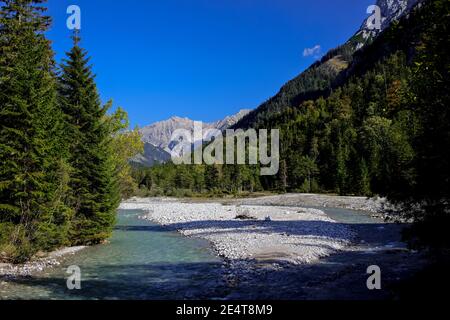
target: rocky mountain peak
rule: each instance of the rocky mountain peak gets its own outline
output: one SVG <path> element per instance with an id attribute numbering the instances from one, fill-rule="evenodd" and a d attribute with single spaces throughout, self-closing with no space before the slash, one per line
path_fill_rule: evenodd
<path id="1" fill-rule="evenodd" d="M 417 3 L 424 0 L 377 0 L 376 5 L 380 8 L 381 18 L 381 29 L 373 29 L 369 27 L 371 18 L 369 17 L 364 21 L 360 29 L 354 37 L 359 38 L 357 45 L 357 49 L 361 48 L 367 42 L 374 38 L 380 33 L 386 29 L 392 22 L 397 20 L 401 18 L 404 14 L 408 13 Z"/>
<path id="2" fill-rule="evenodd" d="M 144 127 L 139 131 L 146 146 L 144 154 L 132 160 L 134 163 L 144 165 L 152 165 L 158 163 L 163 163 L 170 159 L 170 154 L 176 146 L 178 142 L 172 142 L 171 139 L 174 132 L 179 129 L 184 129 L 193 132 L 194 128 L 194 120 L 177 116 L 173 116 L 167 120 L 154 123 Z M 203 129 L 217 129 L 221 131 L 225 130 L 234 125 L 252 110 L 242 109 L 238 113 L 212 123 L 203 123 Z M 198 142 L 194 141 L 195 146 Z"/>

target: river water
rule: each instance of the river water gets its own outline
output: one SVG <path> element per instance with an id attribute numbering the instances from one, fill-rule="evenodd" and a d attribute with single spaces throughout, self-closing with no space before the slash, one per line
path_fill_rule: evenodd
<path id="1" fill-rule="evenodd" d="M 176 233 L 159 226 L 138 217 L 143 212 L 130 210 L 118 212 L 118 223 L 109 244 L 90 247 L 72 256 L 65 259 L 59 267 L 52 268 L 32 278 L 25 278 L 12 281 L 4 281 L 0 286 L 0 299 L 178 299 L 210 297 L 214 297 L 215 290 L 221 290 L 218 273 L 222 262 L 214 254 L 206 241 L 195 239 L 187 239 Z M 73 265 L 79 266 L 81 270 L 81 290 L 67 290 L 67 268 Z"/>
<path id="2" fill-rule="evenodd" d="M 177 299 L 257 299 L 261 298 L 270 299 L 352 298 L 357 297 L 372 298 L 365 287 L 365 265 L 384 263 L 385 269 L 393 271 L 393 276 L 398 277 L 398 258 L 391 254 L 385 254 L 383 249 L 403 247 L 399 237 L 401 226 L 386 224 L 366 213 L 342 209 L 320 208 L 336 221 L 349 226 L 358 234 L 360 250 L 340 253 L 324 259 L 319 263 L 258 276 L 242 283 L 237 287 L 229 287 L 223 282 L 222 261 L 214 253 L 206 241 L 193 238 L 187 238 L 146 220 L 138 219 L 142 212 L 137 210 L 119 211 L 117 225 L 109 244 L 90 247 L 64 259 L 61 265 L 32 277 L 0 281 L 0 299 L 140 299 L 144 300 Z M 67 285 L 67 268 L 74 265 L 79 266 L 81 270 L 81 290 L 68 290 Z M 345 288 L 345 294 L 339 294 L 339 288 Z M 348 287 L 355 289 L 347 296 Z M 336 274 L 348 275 L 335 278 Z"/>

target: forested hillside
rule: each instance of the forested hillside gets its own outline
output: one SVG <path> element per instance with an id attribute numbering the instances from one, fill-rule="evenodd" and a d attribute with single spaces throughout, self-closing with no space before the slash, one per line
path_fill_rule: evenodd
<path id="1" fill-rule="evenodd" d="M 449 59 L 445 51 L 449 44 L 448 33 L 450 2 L 443 0 L 424 2 L 402 19 L 387 29 L 369 45 L 351 56 L 347 46 L 339 48 L 321 63 L 316 64 L 293 83 L 288 83 L 277 97 L 268 102 L 263 113 L 257 113 L 257 120 L 251 125 L 257 128 L 281 129 L 281 159 L 279 175 L 271 177 L 259 177 L 257 167 L 245 166 L 223 166 L 188 168 L 168 166 L 153 169 L 139 176 L 139 181 L 154 190 L 165 192 L 183 188 L 202 192 L 229 193 L 260 190 L 314 192 L 331 192 L 345 195 L 386 196 L 402 208 L 402 213 L 423 223 L 445 219 L 448 223 L 449 203 L 449 164 L 450 130 L 448 83 Z M 295 85 L 293 90 L 305 92 L 299 95 L 286 94 Z M 249 126 L 248 117 L 241 125 L 245 128 Z"/>
<path id="2" fill-rule="evenodd" d="M 138 152 L 143 147 L 136 132 L 123 132 L 128 126 L 126 115 L 121 109 L 112 114 L 107 113 L 112 103 L 102 106 L 100 100 L 86 53 L 79 45 L 79 36 L 74 37 L 74 46 L 60 69 L 55 62 L 50 41 L 44 36 L 51 23 L 50 18 L 44 15 L 43 0 L 24 1 L 10 0 L 0 2 L 0 262 L 24 262 L 39 251 L 49 251 L 63 246 L 100 243 L 110 236 L 115 219 L 115 211 L 121 195 L 134 191 L 127 159 Z"/>
<path id="3" fill-rule="evenodd" d="M 319 61 L 315 63 L 297 77 L 283 86 L 278 94 L 271 98 L 249 114 L 233 127 L 246 129 L 252 127 L 256 127 L 262 122 L 266 120 L 274 113 L 281 112 L 288 106 L 294 106 L 305 100 L 315 99 L 325 94 L 334 83 L 342 71 L 344 71 L 352 60 L 352 55 L 356 49 L 356 44 L 351 41 L 346 44 L 329 52 Z"/>
<path id="4" fill-rule="evenodd" d="M 316 99 L 322 96 L 329 95 L 331 89 L 342 85 L 342 78 L 347 79 L 344 72 L 353 60 L 353 55 L 356 51 L 370 43 L 383 31 L 398 19 L 405 14 L 415 5 L 422 0 L 401 0 L 395 1 L 377 0 L 376 5 L 380 8 L 383 19 L 381 29 L 369 29 L 366 20 L 358 31 L 344 44 L 335 49 L 331 50 L 319 60 L 299 75 L 284 85 L 276 95 L 265 102 L 253 111 L 233 127 L 238 128 L 244 128 L 257 127 L 275 113 L 283 112 L 288 106 L 298 106 L 301 102 L 312 99 Z"/>

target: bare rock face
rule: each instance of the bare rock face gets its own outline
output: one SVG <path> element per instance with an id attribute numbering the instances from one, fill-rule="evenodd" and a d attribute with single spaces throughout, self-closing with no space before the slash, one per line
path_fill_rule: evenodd
<path id="1" fill-rule="evenodd" d="M 417 3 L 424 1 L 425 0 L 377 0 L 376 4 L 381 10 L 381 29 L 370 29 L 368 25 L 368 20 L 371 18 L 367 18 L 362 25 L 360 29 L 355 36 L 361 38 L 357 45 L 357 50 L 364 46 L 364 44 L 373 39 L 380 33 L 386 29 L 393 22 L 400 19 L 404 15 L 408 13 Z"/>
<path id="2" fill-rule="evenodd" d="M 163 149 L 155 146 L 149 143 L 144 143 L 144 153 L 136 156 L 131 160 L 131 163 L 139 166 L 150 167 L 168 162 L 171 158 L 171 155 Z"/>
<path id="3" fill-rule="evenodd" d="M 153 146 L 164 149 L 168 147 L 170 143 L 171 136 L 175 130 L 180 129 L 193 130 L 194 125 L 194 121 L 188 118 L 172 117 L 170 119 L 152 124 L 141 129 L 140 131 L 142 138 L 142 140 L 146 143 L 152 144 Z"/>
<path id="4" fill-rule="evenodd" d="M 152 124 L 141 129 L 140 132 L 142 139 L 145 144 L 145 150 L 144 155 L 140 155 L 132 160 L 133 163 L 146 166 L 151 166 L 160 163 L 166 163 L 170 158 L 170 154 L 179 142 L 171 141 L 172 136 L 175 131 L 179 129 L 184 129 L 189 131 L 192 133 L 194 130 L 194 120 L 178 117 L 175 116 L 167 120 Z M 252 110 L 241 110 L 236 114 L 215 122 L 209 123 L 203 123 L 203 129 L 216 129 L 222 131 L 229 128 L 235 124 Z M 197 145 L 199 141 L 194 141 L 193 144 Z"/>
<path id="5" fill-rule="evenodd" d="M 251 112 L 251 110 L 245 109 L 241 110 L 236 114 L 231 116 L 229 116 L 224 119 L 211 124 L 213 128 L 223 131 L 231 127 L 241 120 L 242 118 Z"/>
<path id="6" fill-rule="evenodd" d="M 176 116 L 167 120 L 155 123 L 145 127 L 140 130 L 144 142 L 169 151 L 168 149 L 170 145 L 172 135 L 175 130 L 184 129 L 193 132 L 194 128 L 194 120 L 186 118 L 181 118 Z M 208 129 L 212 129 L 225 130 L 236 123 L 251 111 L 249 110 L 241 110 L 237 114 L 227 117 L 224 119 L 211 123 L 203 123 L 203 128 Z"/>

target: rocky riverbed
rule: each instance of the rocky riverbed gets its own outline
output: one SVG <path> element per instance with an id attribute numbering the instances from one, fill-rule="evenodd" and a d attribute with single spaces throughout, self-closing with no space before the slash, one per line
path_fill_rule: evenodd
<path id="1" fill-rule="evenodd" d="M 392 208 L 385 198 L 369 198 L 363 197 L 341 196 L 318 194 L 283 194 L 281 195 L 265 196 L 256 198 L 238 199 L 230 200 L 230 203 L 237 204 L 275 206 L 294 206 L 299 207 L 303 206 L 310 207 L 322 207 L 339 208 L 352 210 L 363 211 L 380 214 L 384 212 L 388 208 Z"/>
<path id="2" fill-rule="evenodd" d="M 359 211 L 369 212 L 373 218 L 382 218 L 380 219 L 401 221 L 402 219 L 397 215 L 392 213 L 399 211 L 394 205 L 388 202 L 386 198 L 379 198 L 381 197 L 372 198 L 348 196 L 342 196 L 319 194 L 284 194 L 280 195 L 266 196 L 253 198 L 235 199 L 228 200 L 226 203 L 238 205 L 251 205 L 274 206 L 293 206 L 300 207 L 304 206 L 308 207 L 331 208 L 338 208 Z"/>
<path id="3" fill-rule="evenodd" d="M 142 218 L 153 221 L 179 232 L 186 236 L 203 238 L 211 242 L 214 248 L 220 256 L 224 258 L 231 270 L 240 274 L 248 273 L 261 268 L 276 268 L 284 264 L 296 265 L 310 263 L 343 249 L 349 245 L 355 237 L 355 233 L 349 228 L 332 220 L 322 210 L 296 207 L 282 206 L 250 205 L 240 204 L 226 205 L 219 203 L 184 203 L 174 199 L 141 199 L 135 198 L 121 204 L 121 209 L 139 209 L 144 211 Z"/>
<path id="4" fill-rule="evenodd" d="M 89 265 L 84 285 L 83 297 L 102 297 L 143 298 L 142 293 L 147 291 L 146 297 L 208 298 L 237 300 L 268 299 L 395 299 L 399 282 L 412 276 L 429 262 L 426 255 L 409 250 L 401 239 L 401 232 L 407 223 L 387 223 L 373 215 L 383 214 L 384 203 L 382 199 L 289 194 L 285 195 L 243 199 L 212 199 L 134 198 L 121 204 L 122 209 L 132 211 L 121 211 L 112 244 L 90 248 L 72 256 L 79 248 L 71 248 L 38 258 L 24 266 L 0 265 L 0 299 L 3 285 L 4 297 L 36 297 L 35 291 L 42 297 L 66 297 L 66 292 L 56 295 L 55 288 L 65 288 L 65 273 L 61 274 L 60 267 L 73 264 Z M 370 292 L 366 286 L 367 268 L 373 264 L 382 268 L 383 290 Z M 167 231 L 177 231 L 188 237 L 206 239 L 223 259 L 213 257 L 206 241 L 199 241 L 201 249 L 183 245 L 198 239 L 185 239 Z M 200 252 L 207 253 L 205 262 L 196 258 Z M 180 279 L 192 279 L 187 285 L 173 275 L 179 275 Z M 169 280 L 160 288 L 161 277 Z M 196 252 L 192 261 L 187 257 Z M 129 286 L 123 286 L 125 279 Z M 180 244 L 184 248 L 178 252 Z M 23 290 L 31 290 L 23 295 Z"/>

